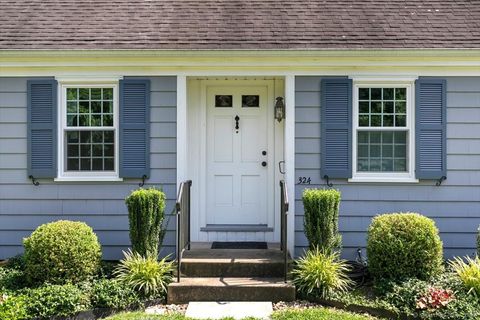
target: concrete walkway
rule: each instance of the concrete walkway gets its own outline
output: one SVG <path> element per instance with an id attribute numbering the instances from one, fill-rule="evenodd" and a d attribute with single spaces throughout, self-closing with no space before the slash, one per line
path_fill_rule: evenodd
<path id="1" fill-rule="evenodd" d="M 273 307 L 271 302 L 189 302 L 185 316 L 198 319 L 218 319 L 227 317 L 231 317 L 235 319 L 242 319 L 248 317 L 253 317 L 259 319 L 269 319 L 269 318 L 273 311 Z"/>

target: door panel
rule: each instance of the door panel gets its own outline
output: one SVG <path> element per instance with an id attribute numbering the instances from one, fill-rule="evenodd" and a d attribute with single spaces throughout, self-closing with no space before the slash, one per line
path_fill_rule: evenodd
<path id="1" fill-rule="evenodd" d="M 269 130 L 273 128 L 268 122 L 267 88 L 262 86 L 254 87 L 208 87 L 207 92 L 207 116 L 206 167 L 207 204 L 206 221 L 207 225 L 222 224 L 267 225 L 269 196 L 273 197 L 273 193 L 269 195 L 269 177 L 273 177 L 273 162 L 268 166 L 269 157 L 269 147 L 273 155 L 273 146 L 268 145 Z M 267 166 L 262 166 L 262 162 L 266 162 Z M 261 154 L 265 150 L 267 154 Z"/>

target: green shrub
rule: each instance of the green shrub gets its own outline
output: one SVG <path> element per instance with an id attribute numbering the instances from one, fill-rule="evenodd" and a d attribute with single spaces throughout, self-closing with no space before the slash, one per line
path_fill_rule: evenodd
<path id="1" fill-rule="evenodd" d="M 28 314 L 27 307 L 27 301 L 26 297 L 21 295 L 19 296 L 12 296 L 3 294 L 5 295 L 0 295 L 0 319 L 11 320 L 24 320 L 30 318 Z"/>
<path id="2" fill-rule="evenodd" d="M 160 261 L 157 261 L 156 257 L 150 256 L 144 257 L 139 254 L 140 253 L 128 251 L 130 252 L 124 252 L 125 257 L 120 263 L 114 273 L 118 280 L 139 292 L 144 296 L 151 297 L 161 296 L 166 293 L 168 284 L 173 281 L 173 263 L 167 262 L 165 258 Z"/>
<path id="3" fill-rule="evenodd" d="M 25 280 L 25 275 L 23 271 L 15 269 L 5 268 L 0 267 L 0 293 L 2 289 L 3 290 L 17 290 L 25 287 L 27 284 Z"/>
<path id="4" fill-rule="evenodd" d="M 165 216 L 164 212 L 166 196 L 163 192 L 154 188 L 140 189 L 132 192 L 126 199 L 126 204 L 128 208 L 130 229 L 130 238 L 133 250 L 143 256 L 149 255 L 158 256 L 158 249 L 162 242 L 164 233 L 162 229 Z"/>
<path id="5" fill-rule="evenodd" d="M 28 303 L 28 307 L 27 307 L 29 315 L 36 318 L 48 318 L 54 316 L 70 316 L 80 311 L 86 310 L 90 308 L 88 295 L 84 293 L 77 287 L 71 284 L 67 284 L 63 285 L 48 285 L 27 291 Z"/>
<path id="6" fill-rule="evenodd" d="M 400 281 L 412 278 L 416 278 L 422 280 L 426 280 L 442 271 L 443 262 L 442 251 L 442 243 L 439 236 L 438 231 L 433 220 L 415 213 L 401 213 L 397 214 L 386 214 L 375 217 L 372 222 L 369 228 L 367 238 L 367 253 L 370 272 L 376 281 L 388 280 L 391 281 Z"/>
<path id="7" fill-rule="evenodd" d="M 462 259 L 457 257 L 449 263 L 458 276 L 469 293 L 473 293 L 476 297 L 480 298 L 480 258 L 478 257 L 473 259 L 467 256 L 466 258 L 466 262 Z"/>
<path id="8" fill-rule="evenodd" d="M 322 251 L 331 252 L 341 246 L 341 236 L 338 231 L 339 204 L 341 195 L 338 190 L 305 189 L 302 198 L 305 212 L 304 225 L 305 234 L 309 242 L 310 249 L 320 248 Z"/>
<path id="9" fill-rule="evenodd" d="M 25 270 L 25 260 L 23 255 L 17 255 L 13 257 L 8 259 L 7 262 L 5 266 L 10 269 L 23 270 L 21 271 Z"/>
<path id="10" fill-rule="evenodd" d="M 138 294 L 130 287 L 119 281 L 115 280 L 102 279 L 94 283 L 91 292 L 91 303 L 94 308 L 110 308 L 125 309 L 132 306 L 138 306 L 140 302 Z"/>
<path id="11" fill-rule="evenodd" d="M 98 272 L 101 258 L 101 248 L 97 238 L 92 229 L 84 223 L 80 222 L 64 221 L 57 221 L 51 223 L 45 224 L 36 229 L 28 238 L 24 239 L 26 271 L 26 275 L 31 283 L 40 283 L 47 282 L 58 284 L 69 282 L 77 282 L 85 280 L 94 275 Z"/>
<path id="12" fill-rule="evenodd" d="M 327 298 L 334 292 L 344 292 L 354 283 L 349 279 L 347 274 L 349 270 L 348 266 L 344 260 L 340 260 L 337 252 L 327 253 L 317 248 L 306 252 L 305 256 L 298 259 L 292 272 L 293 282 L 300 293 L 309 296 L 320 298 Z"/>

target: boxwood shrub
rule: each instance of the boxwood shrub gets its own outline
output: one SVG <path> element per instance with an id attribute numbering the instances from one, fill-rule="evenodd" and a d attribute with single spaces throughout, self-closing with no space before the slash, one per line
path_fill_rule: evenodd
<path id="1" fill-rule="evenodd" d="M 396 213 L 380 215 L 374 218 L 368 230 L 367 241 L 367 253 L 370 272 L 376 281 L 401 281 L 410 278 L 416 278 L 422 280 L 426 280 L 442 271 L 443 261 L 442 243 L 438 231 L 433 220 L 416 213 Z"/>
<path id="2" fill-rule="evenodd" d="M 111 279 L 102 279 L 94 282 L 91 292 L 91 303 L 94 308 L 108 308 L 125 309 L 131 307 L 138 307 L 141 300 L 137 292 L 127 285 L 117 280 Z"/>
<path id="3" fill-rule="evenodd" d="M 26 274 L 30 283 L 40 283 L 47 282 L 55 284 L 61 284 L 69 282 L 79 282 L 87 279 L 97 274 L 100 265 L 101 255 L 101 248 L 97 238 L 93 231 L 89 226 L 82 222 L 64 221 L 57 221 L 51 223 L 45 224 L 36 229 L 28 238 L 24 239 Z"/>

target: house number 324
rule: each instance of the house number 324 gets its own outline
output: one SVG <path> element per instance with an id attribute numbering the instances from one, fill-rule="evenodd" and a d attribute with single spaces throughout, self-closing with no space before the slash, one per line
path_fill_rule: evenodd
<path id="1" fill-rule="evenodd" d="M 310 184 L 311 182 L 311 178 L 309 177 L 299 177 L 298 180 L 298 184 Z"/>

